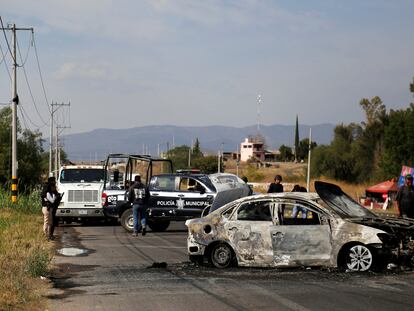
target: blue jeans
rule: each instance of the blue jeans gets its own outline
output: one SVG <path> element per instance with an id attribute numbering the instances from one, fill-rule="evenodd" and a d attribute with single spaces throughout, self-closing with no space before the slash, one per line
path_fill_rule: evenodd
<path id="1" fill-rule="evenodd" d="M 292 218 L 296 218 L 299 212 L 302 212 L 302 218 L 305 219 L 307 218 L 307 209 L 301 206 L 295 205 L 293 208 L 292 214 Z"/>
<path id="2" fill-rule="evenodd" d="M 134 228 L 133 230 L 134 232 L 138 232 L 141 230 L 141 226 L 144 227 L 146 226 L 146 209 L 145 205 L 139 204 L 133 204 L 133 224 Z"/>

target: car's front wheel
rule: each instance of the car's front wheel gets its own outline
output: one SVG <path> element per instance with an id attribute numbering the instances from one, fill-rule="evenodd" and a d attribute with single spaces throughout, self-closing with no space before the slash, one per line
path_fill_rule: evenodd
<path id="1" fill-rule="evenodd" d="M 133 230 L 133 212 L 131 208 L 126 210 L 125 210 L 121 217 L 121 224 L 124 229 L 129 232 L 132 232 Z"/>
<path id="2" fill-rule="evenodd" d="M 211 248 L 210 255 L 210 260 L 213 265 L 217 268 L 226 268 L 231 266 L 233 262 L 233 252 L 231 248 L 228 244 L 223 243 L 219 243 L 215 245 Z"/>
<path id="3" fill-rule="evenodd" d="M 344 253 L 344 268 L 350 271 L 367 271 L 373 267 L 374 259 L 372 253 L 368 247 L 362 244 L 358 244 L 347 248 Z"/>

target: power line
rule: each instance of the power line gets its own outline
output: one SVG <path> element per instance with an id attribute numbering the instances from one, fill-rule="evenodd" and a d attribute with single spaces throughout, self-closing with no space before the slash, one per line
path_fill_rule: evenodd
<path id="1" fill-rule="evenodd" d="M 7 57 L 8 51 L 7 49 L 6 54 L 4 54 L 2 49 L 1 48 L 1 44 L 0 46 L 2 57 L 2 58 L 0 62 L 0 64 L 4 62 L 2 61 L 6 61 L 5 60 L 6 55 Z"/>
<path id="2" fill-rule="evenodd" d="M 23 122 L 26 130 L 28 129 L 28 126 L 26 121 L 25 116 L 21 107 L 22 106 L 18 106 L 20 111 L 20 113 L 22 117 Z"/>
<path id="3" fill-rule="evenodd" d="M 26 54 L 24 61 L 23 60 L 22 55 L 21 57 L 20 47 L 17 39 L 17 45 L 19 50 L 20 58 L 22 62 L 21 68 L 22 67 L 26 64 L 29 54 L 30 50 L 33 45 L 33 32 L 30 37 L 28 46 Z"/>
<path id="4" fill-rule="evenodd" d="M 44 126 L 40 126 L 33 122 L 30 118 L 26 111 L 24 109 L 22 105 L 18 105 L 19 109 L 23 112 L 27 119 L 33 126 L 33 127 L 38 128 L 38 129 L 43 127 Z"/>
<path id="5" fill-rule="evenodd" d="M 7 64 L 5 60 L 4 62 L 5 66 L 7 72 L 9 77 L 10 81 L 12 81 L 11 75 L 8 66 L 7 68 Z M 8 52 L 5 55 L 4 53 L 2 47 L 1 49 L 1 44 L 0 46 L 0 50 L 3 57 L 4 61 L 5 59 L 5 56 L 6 56 Z"/>
<path id="6" fill-rule="evenodd" d="M 38 109 L 32 92 L 27 75 L 24 64 L 20 65 L 23 69 L 24 74 L 27 86 L 32 100 L 32 102 L 39 117 L 43 124 L 42 126 L 47 126 L 48 124 L 49 123 L 45 122 Z M 22 61 L 22 57 L 18 40 L 16 40 L 17 45 L 20 58 Z"/>
<path id="7" fill-rule="evenodd" d="M 33 31 L 32 33 L 33 36 L 32 36 L 35 53 L 36 57 L 37 65 L 41 82 L 43 91 L 45 98 L 45 102 L 49 111 L 50 115 L 52 112 L 49 107 L 48 97 L 47 96 L 45 87 L 42 75 L 39 59 L 37 49 L 36 41 L 34 35 Z"/>
<path id="8" fill-rule="evenodd" d="M 2 29 L 6 43 L 10 54 L 11 55 L 14 62 L 15 63 L 17 63 L 15 57 L 14 57 L 10 47 L 10 45 L 8 41 L 8 40 L 3 23 L 1 16 L 0 17 L 0 21 Z"/>

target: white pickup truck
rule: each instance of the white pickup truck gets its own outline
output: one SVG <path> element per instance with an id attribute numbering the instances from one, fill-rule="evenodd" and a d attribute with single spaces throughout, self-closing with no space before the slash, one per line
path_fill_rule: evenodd
<path id="1" fill-rule="evenodd" d="M 71 165 L 69 166 L 64 166 L 60 168 L 57 180 L 57 188 L 60 193 L 63 193 L 63 197 L 57 210 L 56 216 L 68 223 L 79 219 L 92 218 L 104 218 L 101 198 L 104 181 L 104 170 L 103 166 L 95 165 Z"/>

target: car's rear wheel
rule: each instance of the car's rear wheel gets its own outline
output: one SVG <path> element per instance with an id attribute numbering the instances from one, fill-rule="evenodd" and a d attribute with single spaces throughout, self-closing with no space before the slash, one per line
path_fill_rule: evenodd
<path id="1" fill-rule="evenodd" d="M 148 221 L 147 223 L 149 228 L 153 231 L 156 232 L 162 232 L 166 230 L 169 226 L 170 225 L 170 221 Z"/>
<path id="2" fill-rule="evenodd" d="M 131 208 L 126 210 L 125 210 L 121 217 L 121 224 L 124 229 L 129 232 L 132 232 L 133 230 L 133 212 Z"/>
<path id="3" fill-rule="evenodd" d="M 233 262 L 233 252 L 231 248 L 228 244 L 223 243 L 219 243 L 212 246 L 210 253 L 210 260 L 213 265 L 217 268 L 226 268 L 231 266 Z"/>
<path id="4" fill-rule="evenodd" d="M 370 250 L 367 246 L 360 244 L 356 244 L 358 245 L 351 246 L 346 249 L 344 253 L 344 268 L 350 271 L 367 271 L 373 267 L 374 258 Z"/>

